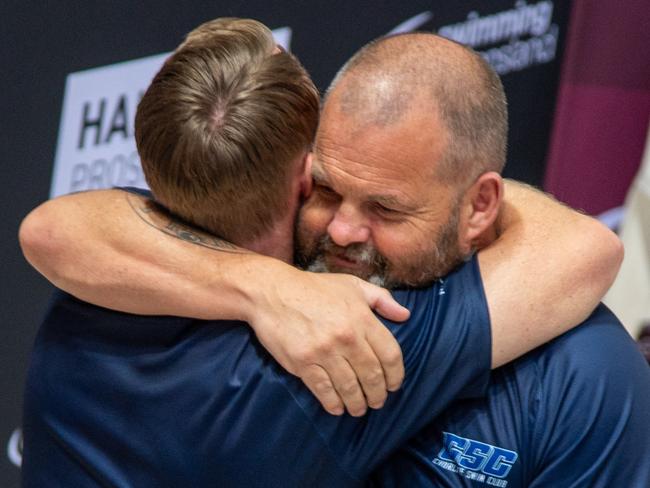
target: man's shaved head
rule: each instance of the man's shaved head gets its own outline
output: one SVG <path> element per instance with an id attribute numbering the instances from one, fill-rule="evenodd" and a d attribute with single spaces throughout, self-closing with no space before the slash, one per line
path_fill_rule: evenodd
<path id="1" fill-rule="evenodd" d="M 506 100 L 499 77 L 477 53 L 457 43 L 432 34 L 412 33 L 383 38 L 369 44 L 361 50 L 342 68 L 329 89 L 327 101 L 347 117 L 351 117 L 362 126 L 385 126 L 398 123 L 405 115 L 414 111 L 428 111 L 440 119 L 448 133 L 443 136 L 448 145 L 438 167 L 436 176 L 449 183 L 471 182 L 479 175 L 488 171 L 501 171 L 505 163 L 507 138 L 507 113 Z"/>

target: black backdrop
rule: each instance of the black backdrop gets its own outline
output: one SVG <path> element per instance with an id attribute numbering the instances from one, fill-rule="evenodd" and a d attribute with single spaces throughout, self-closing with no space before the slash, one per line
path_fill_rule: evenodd
<path id="1" fill-rule="evenodd" d="M 66 76 L 74 72 L 170 51 L 179 43 L 185 33 L 206 20 L 222 16 L 255 17 L 273 29 L 287 26 L 292 29 L 291 50 L 303 61 L 319 88 L 324 90 L 336 71 L 360 46 L 410 19 L 422 30 L 435 31 L 447 25 L 447 32 L 473 44 L 499 66 L 510 104 L 511 136 L 506 175 L 537 184 L 541 184 L 563 45 L 569 14 L 569 1 L 466 0 L 451 2 L 420 0 L 357 2 L 338 0 L 323 2 L 236 0 L 184 2 L 164 0 L 149 3 L 120 0 L 97 3 L 79 1 L 41 2 L 41 6 L 28 6 L 28 2 L 5 0 L 0 4 L 0 58 L 3 64 L 0 79 L 1 120 L 0 131 L 2 174 L 2 276 L 0 344 L 0 444 L 7 447 L 0 463 L 0 487 L 18 486 L 20 450 L 14 447 L 20 422 L 22 387 L 34 334 L 47 305 L 51 287 L 24 262 L 16 238 L 20 220 L 32 208 L 49 196 Z M 544 15 L 552 13 L 551 23 L 544 23 Z"/>

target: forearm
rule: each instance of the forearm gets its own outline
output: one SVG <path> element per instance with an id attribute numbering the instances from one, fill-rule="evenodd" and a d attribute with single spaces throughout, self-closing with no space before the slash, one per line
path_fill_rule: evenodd
<path id="1" fill-rule="evenodd" d="M 271 258 L 259 256 L 185 226 L 150 208 L 145 198 L 118 190 L 82 193 L 44 203 L 27 216 L 22 225 L 19 235 L 24 254 L 29 262 L 56 286 L 90 303 L 126 312 L 151 315 L 179 315 L 202 319 L 248 319 L 252 290 L 251 283 L 257 282 L 274 267 L 290 267 Z"/>
<path id="2" fill-rule="evenodd" d="M 613 281 L 622 260 L 622 247 L 617 237 L 596 220 L 562 205 L 547 195 L 515 182 L 506 182 L 506 199 L 499 220 L 500 235 L 496 242 L 481 252 L 479 258 L 493 326 L 493 365 L 502 364 L 574 327 L 589 316 Z"/>

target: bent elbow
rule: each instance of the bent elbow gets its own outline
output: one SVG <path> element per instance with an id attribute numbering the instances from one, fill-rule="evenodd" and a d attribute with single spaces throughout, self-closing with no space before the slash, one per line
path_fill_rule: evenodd
<path id="1" fill-rule="evenodd" d="M 51 266 L 54 257 L 58 256 L 61 252 L 56 235 L 55 222 L 47 209 L 48 201 L 30 212 L 22 221 L 18 233 L 18 240 L 24 256 L 28 263 L 48 279 L 53 282 L 57 281 L 56 271 L 55 267 Z"/>
<path id="2" fill-rule="evenodd" d="M 612 285 L 619 271 L 623 261 L 624 255 L 624 247 L 622 242 L 616 234 L 599 222 L 595 222 L 598 228 L 594 235 L 593 244 L 595 255 L 596 264 L 593 268 L 598 271 L 595 275 L 591 274 L 590 279 L 594 280 L 593 284 L 597 286 L 600 292 L 604 295 Z"/>
<path id="3" fill-rule="evenodd" d="M 624 245 L 621 239 L 613 231 L 609 231 L 610 242 L 609 245 L 610 249 L 609 254 L 611 273 L 610 281 L 607 286 L 607 290 L 610 288 L 618 274 L 623 261 L 625 252 L 624 249 Z"/>

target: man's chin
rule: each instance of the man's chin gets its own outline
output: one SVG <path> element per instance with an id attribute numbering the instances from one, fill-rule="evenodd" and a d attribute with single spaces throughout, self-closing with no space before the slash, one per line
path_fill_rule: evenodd
<path id="1" fill-rule="evenodd" d="M 307 271 L 323 273 L 337 273 L 350 274 L 369 282 L 377 286 L 385 287 L 387 281 L 385 277 L 376 273 L 373 273 L 366 269 L 350 266 L 338 266 L 335 264 L 328 262 L 324 257 L 319 257 L 311 262 L 306 268 Z"/>
<path id="2" fill-rule="evenodd" d="M 335 264 L 323 258 L 319 258 L 310 262 L 306 269 L 309 271 L 314 272 L 341 273 L 354 275 L 365 280 L 368 276 L 368 273 L 358 267 L 350 266 L 343 266 Z"/>
<path id="3" fill-rule="evenodd" d="M 307 271 L 321 273 L 325 273 L 330 272 L 330 271 L 324 260 L 314 260 L 305 267 L 303 268 Z"/>

